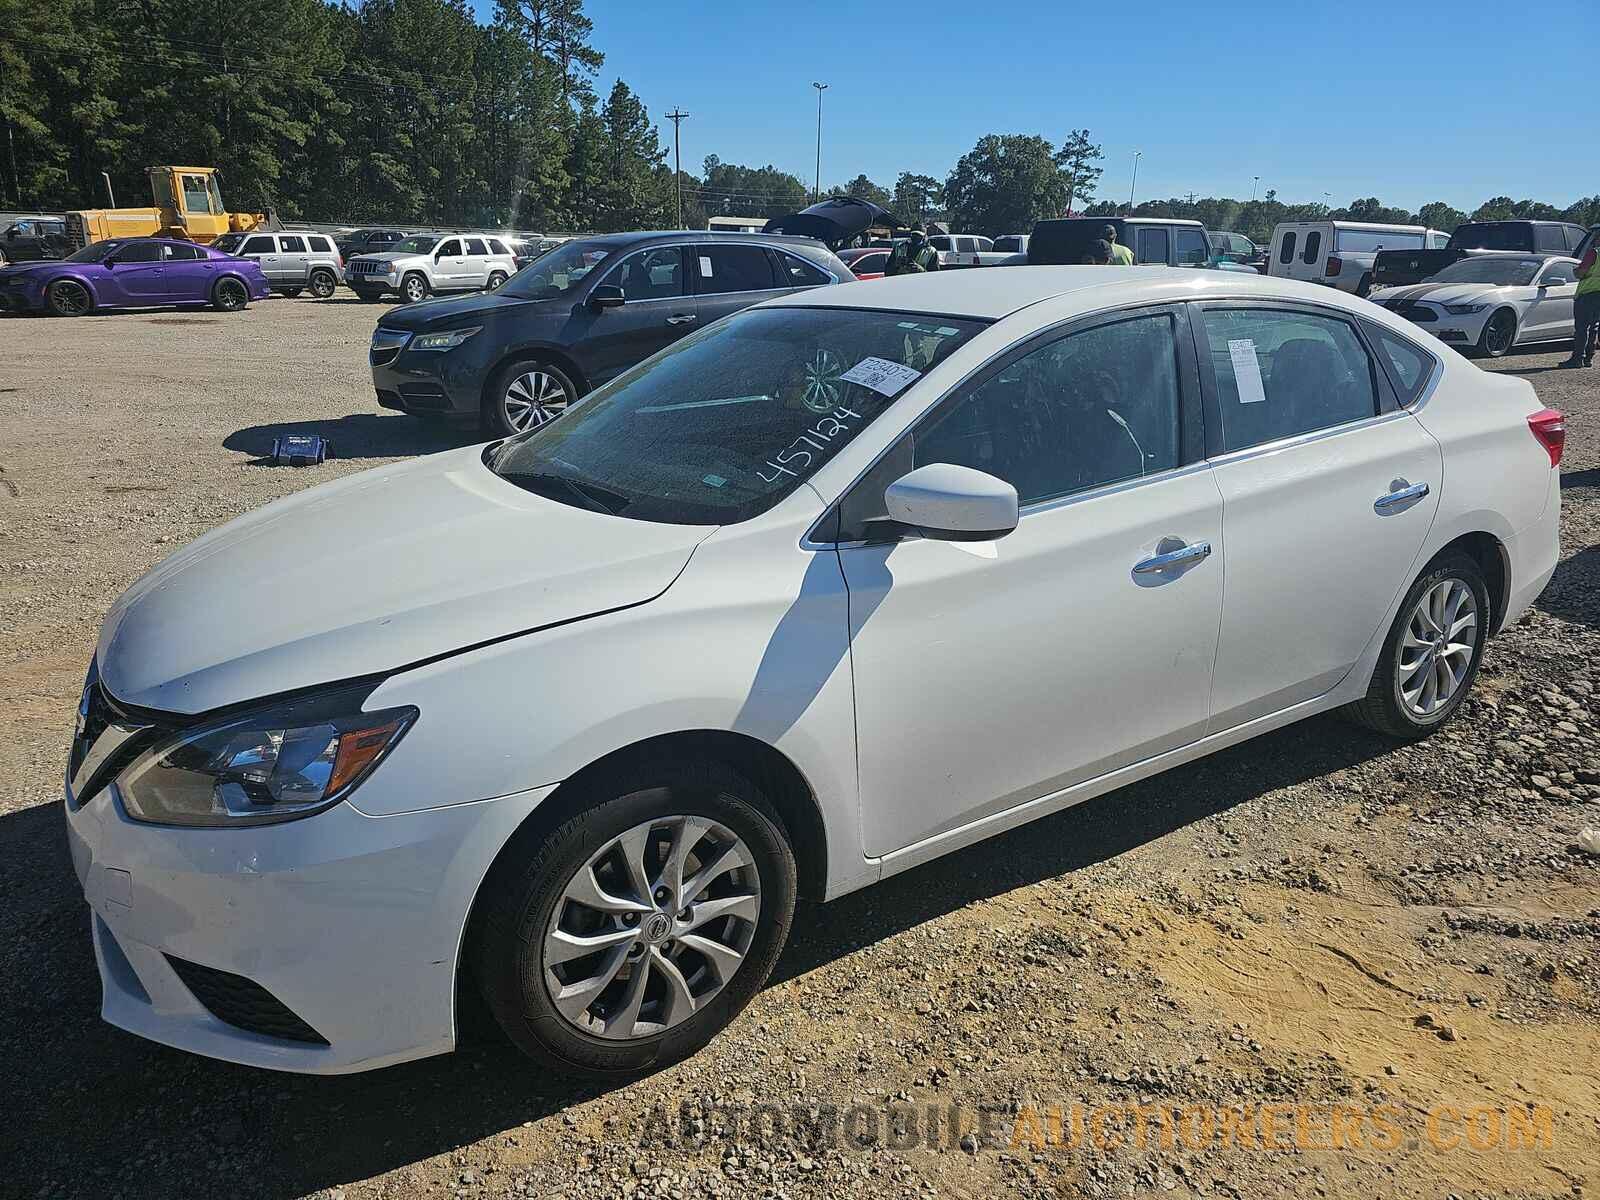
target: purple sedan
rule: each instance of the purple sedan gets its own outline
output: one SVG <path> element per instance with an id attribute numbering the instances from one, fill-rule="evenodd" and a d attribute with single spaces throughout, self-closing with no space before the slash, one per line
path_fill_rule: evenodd
<path id="1" fill-rule="evenodd" d="M 257 262 L 236 258 L 212 248 L 180 240 L 145 237 L 97 241 L 61 261 L 23 264 L 0 270 L 0 308 L 18 312 L 41 311 L 60 316 L 80 316 L 96 310 L 194 304 L 206 304 L 223 311 L 242 310 L 250 300 L 266 299 L 271 289 Z"/>

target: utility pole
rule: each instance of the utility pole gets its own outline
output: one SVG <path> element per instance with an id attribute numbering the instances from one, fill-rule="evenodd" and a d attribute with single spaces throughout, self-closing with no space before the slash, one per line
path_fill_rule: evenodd
<path id="1" fill-rule="evenodd" d="M 1258 175 L 1253 176 L 1253 185 L 1251 202 L 1254 203 L 1257 198 L 1257 193 L 1259 186 L 1260 176 Z"/>
<path id="2" fill-rule="evenodd" d="M 676 228 L 684 229 L 683 215 L 680 145 L 679 131 L 682 120 L 692 115 L 676 109 L 665 116 L 674 123 L 674 155 L 677 219 Z"/>
<path id="3" fill-rule="evenodd" d="M 1133 155 L 1132 168 L 1132 176 L 1130 184 L 1130 196 L 1128 206 L 1128 214 L 1132 215 L 1134 208 L 1134 199 L 1139 161 L 1142 156 L 1142 151 L 1136 150 Z"/>
<path id="4" fill-rule="evenodd" d="M 816 173 L 813 197 L 813 203 L 817 203 L 820 199 L 820 154 L 822 119 L 822 94 L 830 85 L 826 83 L 814 81 L 812 85 L 817 91 L 818 106 L 817 113 L 816 164 Z"/>

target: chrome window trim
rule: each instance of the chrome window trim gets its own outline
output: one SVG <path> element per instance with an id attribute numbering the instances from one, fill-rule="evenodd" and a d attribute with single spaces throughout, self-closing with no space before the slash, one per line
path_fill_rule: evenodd
<path id="1" fill-rule="evenodd" d="M 1251 458 L 1294 448 L 1329 438 L 1410 417 L 1412 413 L 1411 409 L 1401 408 L 1391 412 L 1383 413 L 1242 448 L 1205 460 L 1212 466 L 1220 467 Z"/>

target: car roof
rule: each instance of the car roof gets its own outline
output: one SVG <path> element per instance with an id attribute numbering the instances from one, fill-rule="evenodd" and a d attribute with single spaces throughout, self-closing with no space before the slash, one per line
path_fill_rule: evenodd
<path id="1" fill-rule="evenodd" d="M 772 243 L 815 248 L 823 245 L 815 239 L 797 235 L 754 233 L 716 230 L 665 230 L 573 236 L 572 240 L 612 246 L 632 246 L 664 241 L 677 242 L 688 240 L 703 243 L 726 242 L 740 244 L 761 244 Z"/>
<path id="2" fill-rule="evenodd" d="M 1114 304 L 1159 303 L 1223 296 L 1290 299 L 1348 308 L 1347 294 L 1319 285 L 1263 275 L 1153 265 L 1146 267 L 1102 266 L 1011 266 L 896 276 L 864 284 L 848 283 L 799 292 L 765 302 L 764 307 L 793 306 L 874 309 L 996 321 L 1037 303 L 1075 293 L 1084 294 L 1084 312 Z"/>

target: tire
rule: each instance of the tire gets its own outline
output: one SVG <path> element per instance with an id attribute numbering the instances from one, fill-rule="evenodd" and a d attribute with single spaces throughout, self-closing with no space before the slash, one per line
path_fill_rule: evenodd
<path id="1" fill-rule="evenodd" d="M 1493 613 L 1484 576 L 1476 561 L 1462 552 L 1449 552 L 1435 559 L 1408 591 L 1386 639 L 1366 696 L 1341 710 L 1350 720 L 1397 739 L 1416 740 L 1431 735 L 1451 717 L 1469 692 L 1477 674 Z M 1433 650 L 1419 652 L 1411 646 L 1429 644 L 1430 621 L 1440 609 L 1427 603 L 1435 597 L 1445 596 L 1445 611 L 1456 615 L 1441 623 L 1448 629 L 1458 627 L 1467 614 L 1463 607 L 1452 607 L 1458 586 L 1471 599 L 1473 622 L 1469 629 L 1459 628 L 1458 637 L 1470 633 L 1468 649 L 1454 656 L 1436 654 L 1440 642 L 1432 640 Z M 1446 674 L 1453 678 L 1447 697 L 1424 714 L 1406 695 L 1414 686 L 1423 690 L 1415 699 L 1424 702 L 1427 694 L 1424 672 L 1437 672 L 1439 662 L 1444 662 L 1443 673 L 1436 673 L 1434 695 L 1439 691 L 1437 681 Z"/>
<path id="2" fill-rule="evenodd" d="M 249 292 L 243 281 L 233 276 L 223 276 L 213 285 L 211 293 L 211 304 L 215 309 L 225 312 L 234 312 L 243 310 L 249 303 Z"/>
<path id="3" fill-rule="evenodd" d="M 45 297 L 47 310 L 53 315 L 63 317 L 75 317 L 85 315 L 93 310 L 93 299 L 86 286 L 74 280 L 62 279 L 49 284 Z"/>
<path id="4" fill-rule="evenodd" d="M 417 303 L 427 299 L 431 289 L 426 278 L 419 273 L 413 272 L 406 275 L 400 285 L 399 291 L 403 302 L 408 303 Z"/>
<path id="5" fill-rule="evenodd" d="M 580 397 L 577 386 L 563 370 L 547 362 L 529 359 L 512 362 L 501 369 L 491 381 L 482 409 L 481 418 L 482 431 L 491 438 L 506 437 L 555 419 Z"/>
<path id="6" fill-rule="evenodd" d="M 319 269 L 312 272 L 309 279 L 309 286 L 313 296 L 319 299 L 326 299 L 332 297 L 337 287 L 337 278 L 333 272 L 325 269 Z"/>
<path id="7" fill-rule="evenodd" d="M 1476 347 L 1478 354 L 1485 357 L 1494 358 L 1503 357 L 1515 344 L 1517 325 L 1515 313 L 1511 309 L 1502 308 L 1493 313 L 1485 324 Z"/>
<path id="8" fill-rule="evenodd" d="M 793 852 L 783 824 L 755 784 L 722 763 L 663 758 L 645 761 L 585 790 L 574 815 L 549 828 L 532 821 L 513 837 L 483 885 L 469 938 L 467 962 L 496 1021 L 517 1047 L 534 1060 L 567 1075 L 608 1081 L 671 1064 L 697 1051 L 732 1021 L 767 980 L 792 926 L 797 874 Z M 674 877 L 666 863 L 684 830 L 694 855 L 685 854 L 689 877 L 670 888 L 652 887 Z M 682 908 L 686 886 L 708 862 L 712 875 Z M 604 937 L 603 949 L 573 954 L 574 937 Z M 573 898 L 574 891 L 635 911 L 600 910 Z M 719 914 L 707 919 L 703 910 L 715 905 Z"/>
<path id="9" fill-rule="evenodd" d="M 352 288 L 359 299 L 364 302 L 371 303 L 380 301 L 383 293 L 356 288 Z"/>
<path id="10" fill-rule="evenodd" d="M 282 290 L 280 294 L 286 298 L 298 298 L 302 293 L 303 289 L 299 287 L 295 287 Z"/>
<path id="11" fill-rule="evenodd" d="M 487 290 L 492 291 L 498 290 L 506 281 L 508 277 L 502 272 L 497 271 L 490 274 L 487 285 Z"/>

